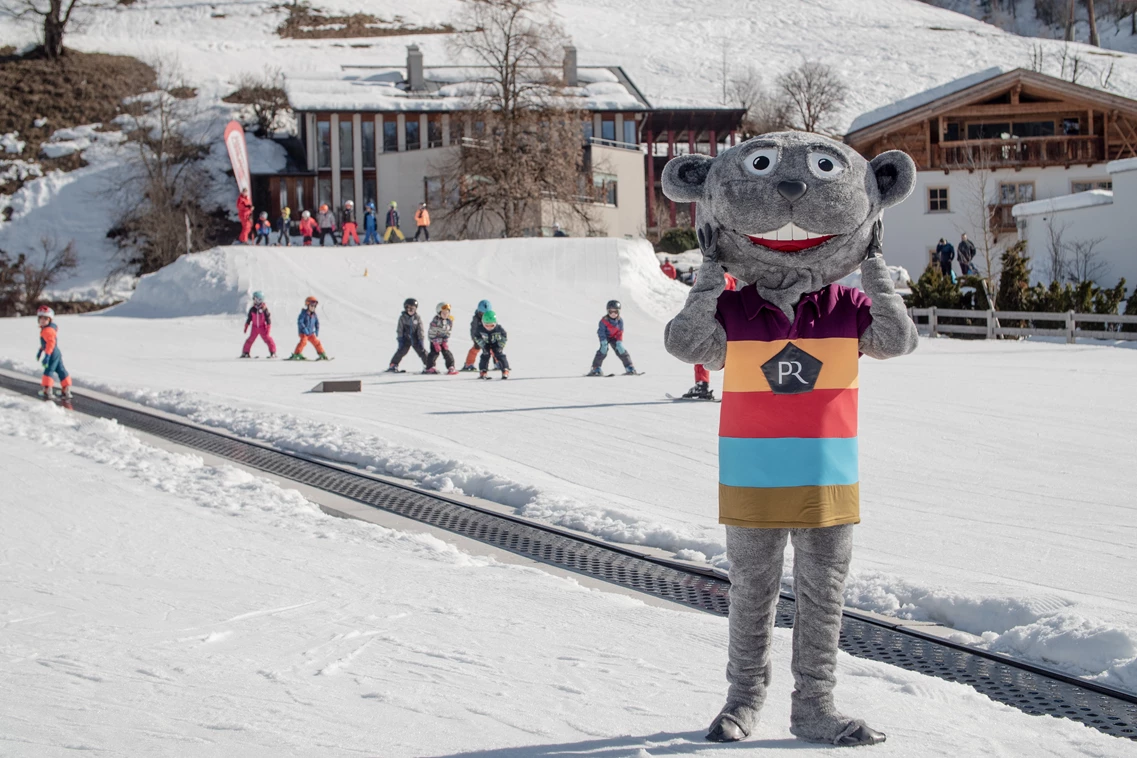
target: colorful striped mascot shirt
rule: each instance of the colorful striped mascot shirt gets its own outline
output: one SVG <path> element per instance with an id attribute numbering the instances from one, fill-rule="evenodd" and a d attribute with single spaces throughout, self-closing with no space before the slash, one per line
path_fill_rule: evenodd
<path id="1" fill-rule="evenodd" d="M 720 295 L 716 315 L 728 338 L 720 421 L 720 524 L 762 528 L 807 528 L 859 523 L 859 490 L 857 422 L 859 339 L 871 323 L 870 300 L 862 291 L 833 284 L 801 297 L 791 324 L 781 310 L 761 297 L 754 285 Z"/>

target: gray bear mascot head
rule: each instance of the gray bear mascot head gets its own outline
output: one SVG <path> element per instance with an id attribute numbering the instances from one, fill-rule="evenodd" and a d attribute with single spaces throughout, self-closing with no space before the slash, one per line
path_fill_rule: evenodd
<path id="1" fill-rule="evenodd" d="M 914 189 L 917 169 L 907 153 L 888 151 L 869 161 L 841 142 L 819 135 L 801 132 L 777 132 L 754 137 L 713 157 L 694 154 L 670 160 L 662 174 L 663 191 L 670 200 L 697 204 L 696 230 L 706 259 L 718 261 L 727 272 L 748 283 L 755 283 L 764 298 L 790 313 L 802 294 L 815 291 L 852 273 L 866 257 L 875 234 L 879 245 L 879 220 L 883 211 L 905 199 Z"/>

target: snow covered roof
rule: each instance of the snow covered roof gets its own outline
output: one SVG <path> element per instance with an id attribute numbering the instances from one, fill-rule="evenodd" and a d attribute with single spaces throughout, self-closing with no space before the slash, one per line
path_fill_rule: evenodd
<path id="1" fill-rule="evenodd" d="M 1012 209 L 1012 216 L 1016 218 L 1103 205 L 1111 205 L 1114 201 L 1113 192 L 1108 190 L 1092 190 L 1088 191 L 1015 205 Z"/>
<path id="2" fill-rule="evenodd" d="M 1130 158 L 1126 159 L 1115 160 L 1108 163 L 1106 167 L 1108 173 L 1113 174 L 1137 170 L 1137 158 Z"/>
<path id="3" fill-rule="evenodd" d="M 850 126 L 848 132 L 853 133 L 964 90 L 1002 75 L 1013 69 L 996 66 L 971 74 L 865 113 L 855 119 Z"/>
<path id="4" fill-rule="evenodd" d="M 296 111 L 333 110 L 379 112 L 441 112 L 468 110 L 479 95 L 493 85 L 491 68 L 485 67 L 461 66 L 425 67 L 424 74 L 426 88 L 422 91 L 409 92 L 403 66 L 344 66 L 340 71 L 286 75 L 285 88 L 290 102 Z M 651 106 L 619 67 L 583 66 L 577 69 L 579 86 L 565 89 L 571 106 L 590 111 L 645 111 Z"/>

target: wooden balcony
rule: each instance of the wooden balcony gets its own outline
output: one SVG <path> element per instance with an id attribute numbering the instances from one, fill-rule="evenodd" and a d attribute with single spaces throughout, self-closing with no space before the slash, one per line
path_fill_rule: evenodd
<path id="1" fill-rule="evenodd" d="M 1017 228 L 1016 221 L 1012 214 L 1012 209 L 1015 204 L 994 204 L 988 206 L 989 210 L 990 226 L 992 233 L 997 236 L 1001 234 L 1017 232 Z"/>
<path id="2" fill-rule="evenodd" d="M 933 145 L 933 168 L 948 170 L 966 170 L 1052 166 L 1069 166 L 1075 164 L 1091 164 L 1104 160 L 1104 150 L 1101 136 L 1059 136 L 959 141 Z"/>

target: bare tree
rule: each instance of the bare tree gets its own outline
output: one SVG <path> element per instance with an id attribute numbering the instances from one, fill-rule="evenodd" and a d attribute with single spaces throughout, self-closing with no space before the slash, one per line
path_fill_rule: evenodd
<path id="1" fill-rule="evenodd" d="M 845 102 L 848 90 L 840 77 L 831 67 L 818 62 L 807 61 L 797 68 L 778 77 L 777 89 L 789 104 L 795 127 L 810 132 L 833 131 L 832 120 Z"/>
<path id="2" fill-rule="evenodd" d="M 91 4 L 86 0 L 0 0 L 0 14 L 19 19 L 40 17 L 43 31 L 43 49 L 47 59 L 56 60 L 64 54 L 64 35 L 76 9 Z"/>
<path id="3" fill-rule="evenodd" d="M 281 127 L 280 118 L 291 109 L 284 87 L 284 74 L 279 68 L 266 67 L 260 76 L 247 73 L 241 75 L 237 82 L 238 90 L 224 98 L 224 102 L 243 104 L 248 106 L 255 132 L 258 136 L 269 137 Z"/>
<path id="4" fill-rule="evenodd" d="M 1075 14 L 1076 0 L 1068 0 L 1068 9 L 1065 33 L 1065 39 L 1067 42 L 1074 41 Z"/>
<path id="5" fill-rule="evenodd" d="M 199 114 L 194 100 L 179 99 L 170 92 L 185 86 L 175 64 L 162 60 L 156 66 L 160 90 L 148 98 L 125 147 L 129 153 L 125 168 L 116 176 L 117 185 L 111 188 L 119 197 L 120 213 L 113 233 L 123 251 L 123 264 L 116 274 L 128 270 L 141 274 L 152 272 L 172 262 L 184 253 L 191 252 L 192 238 L 204 243 L 214 223 L 203 207 L 207 177 L 202 160 L 208 152 L 203 133 L 196 138 L 188 133 Z"/>
<path id="6" fill-rule="evenodd" d="M 1096 17 L 1095 4 L 1094 0 L 1085 0 L 1087 10 L 1089 27 L 1089 43 L 1094 46 L 1100 46 L 1100 39 L 1098 34 Z"/>
<path id="7" fill-rule="evenodd" d="M 74 240 L 70 241 L 61 247 L 54 237 L 46 236 L 40 239 L 40 253 L 20 253 L 14 261 L 0 249 L 0 315 L 12 316 L 31 312 L 48 288 L 57 283 L 78 266 Z"/>
<path id="8" fill-rule="evenodd" d="M 1100 259 L 1100 252 L 1096 247 L 1103 241 L 1103 237 L 1078 241 L 1069 244 L 1070 253 L 1069 272 L 1069 279 L 1076 284 L 1087 282 L 1095 282 L 1108 271 L 1109 265 Z"/>
<path id="9" fill-rule="evenodd" d="M 564 213 L 593 230 L 591 210 L 595 200 L 591 172 L 600 172 L 603 166 L 586 166 L 582 142 L 583 114 L 576 110 L 562 79 L 559 56 L 567 39 L 548 0 L 462 0 L 462 10 L 455 27 L 465 30 L 454 36 L 450 46 L 459 57 L 475 60 L 488 71 L 471 103 L 461 147 L 442 168 L 444 186 L 459 188 L 456 201 L 445 217 L 447 231 L 465 237 L 501 233 L 514 238 L 542 225 L 543 212 Z"/>
<path id="10" fill-rule="evenodd" d="M 1045 274 L 1050 282 L 1061 281 L 1066 278 L 1069 266 L 1067 245 L 1064 238 L 1067 228 L 1067 224 L 1058 224 L 1052 216 L 1047 223 L 1047 256 Z"/>
<path id="11" fill-rule="evenodd" d="M 969 165 L 969 176 L 962 189 L 962 202 L 961 213 L 964 223 L 958 227 L 960 231 L 968 234 L 983 261 L 982 277 L 992 298 L 996 297 L 997 270 L 1001 253 L 993 211 L 993 202 L 995 185 L 994 176 L 989 163 L 982 153 L 972 153 Z"/>
<path id="12" fill-rule="evenodd" d="M 747 139 L 756 135 L 785 130 L 791 128 L 792 120 L 789 101 L 779 93 L 772 93 L 766 90 L 757 69 L 751 65 L 730 80 L 729 89 L 729 100 L 737 106 L 746 109 L 741 128 L 743 139 Z"/>

